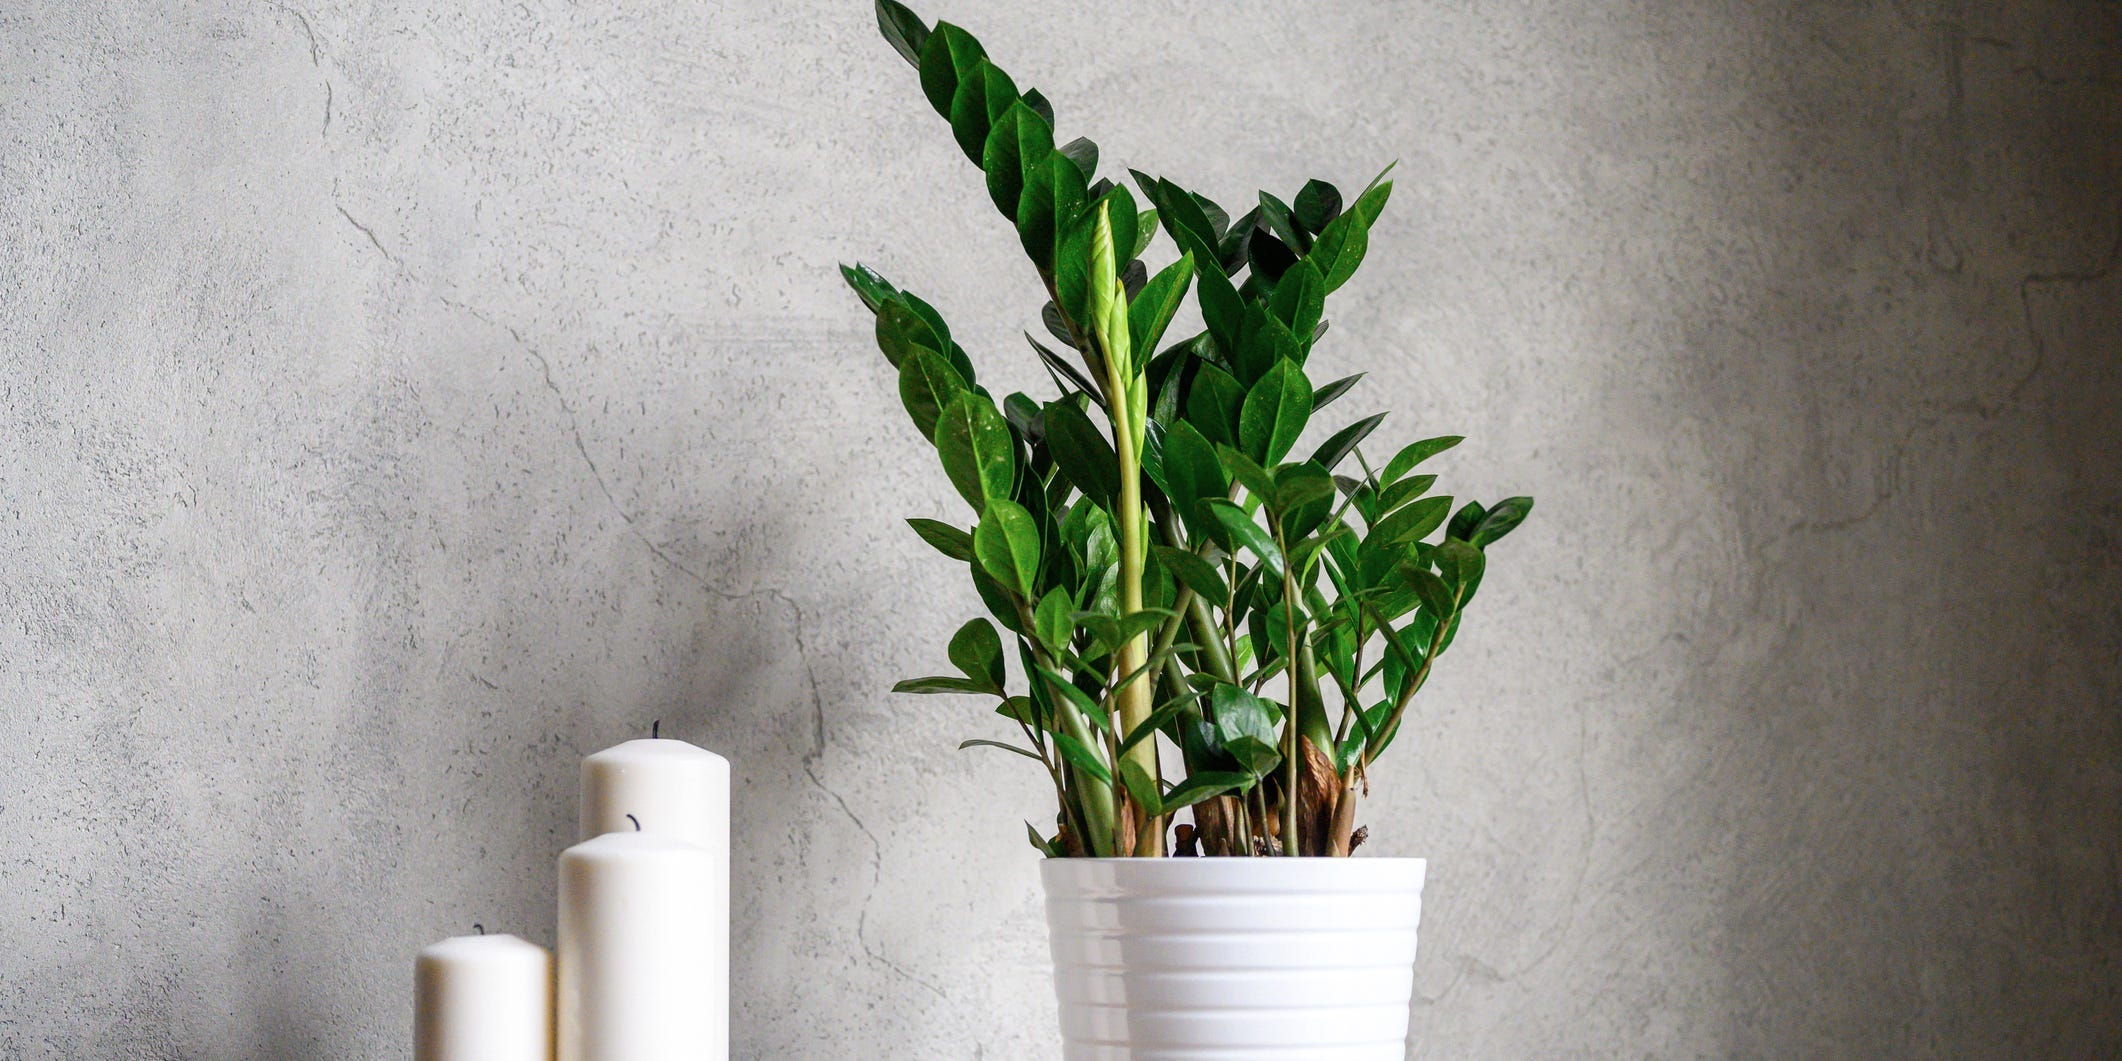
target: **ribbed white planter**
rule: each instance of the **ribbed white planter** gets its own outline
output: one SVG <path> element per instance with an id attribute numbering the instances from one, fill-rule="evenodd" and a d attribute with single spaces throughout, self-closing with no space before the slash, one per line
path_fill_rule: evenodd
<path id="1" fill-rule="evenodd" d="M 1251 1058 L 1285 1061 L 1397 1061 L 1404 1056 L 1425 860 L 1387 858 L 1202 858 L 1048 859 L 1041 863 L 1064 1046 L 1067 1061 L 1198 1061 Z"/>

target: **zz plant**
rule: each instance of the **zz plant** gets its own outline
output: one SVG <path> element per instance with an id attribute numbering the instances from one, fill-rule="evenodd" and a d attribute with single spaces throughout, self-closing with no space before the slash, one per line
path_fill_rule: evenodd
<path id="1" fill-rule="evenodd" d="M 1293 449 L 1308 426 L 1358 381 L 1360 373 L 1315 385 L 1309 373 L 1327 298 L 1355 273 L 1392 186 L 1383 173 L 1351 201 L 1318 179 L 1286 201 L 1266 192 L 1237 220 L 1205 196 L 1131 169 L 1133 187 L 1097 176 L 1099 149 L 1087 138 L 1057 144 L 1053 108 L 1036 90 L 1021 90 L 967 31 L 940 20 L 932 29 L 895 0 L 877 0 L 881 33 L 919 72 L 919 84 L 1015 229 L 1044 291 L 1043 322 L 1055 345 L 1025 336 L 1060 393 L 1047 402 L 1015 392 L 998 404 L 934 307 L 863 266 L 841 270 L 871 312 L 906 410 L 976 521 L 909 520 L 919 536 L 965 568 L 992 618 L 971 619 L 949 641 L 948 657 L 962 675 L 906 680 L 895 691 L 987 695 L 1023 741 L 966 740 L 1034 759 L 1051 779 L 1059 806 L 1053 829 L 1030 828 L 1031 844 L 1050 857 L 1166 855 L 1169 835 L 1180 855 L 1347 855 L 1363 838 L 1354 814 L 1377 756 L 1391 744 L 1437 657 L 1449 648 L 1483 576 L 1486 549 L 1528 515 L 1530 497 L 1452 507 L 1420 466 L 1461 440 L 1453 435 L 1412 442 L 1378 466 L 1360 448 L 1385 414 L 1350 422 L 1305 455 Z M 1159 347 L 1191 288 L 1205 329 Z M 1178 255 L 1152 275 L 1143 257 L 1161 230 Z M 1014 643 L 1020 681 L 1013 683 L 998 625 Z M 1160 752 L 1160 736 L 1177 754 L 1180 772 Z"/>

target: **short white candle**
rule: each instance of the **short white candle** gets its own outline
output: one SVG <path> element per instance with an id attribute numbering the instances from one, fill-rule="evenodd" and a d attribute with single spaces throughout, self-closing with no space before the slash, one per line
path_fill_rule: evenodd
<path id="1" fill-rule="evenodd" d="M 553 1050 L 553 962 L 547 950 L 508 934 L 455 937 L 432 945 L 420 952 L 416 960 L 415 1061 L 551 1061 Z"/>
<path id="2" fill-rule="evenodd" d="M 727 1056 L 726 860 L 701 847 L 652 831 L 607 833 L 570 847 L 560 858 L 557 1012 L 560 1061 L 719 1061 Z"/>
<path id="3" fill-rule="evenodd" d="M 730 765 L 725 758 L 683 741 L 670 739 L 635 739 L 585 757 L 581 766 L 580 840 L 612 832 L 650 831 L 726 854 L 729 842 Z"/>

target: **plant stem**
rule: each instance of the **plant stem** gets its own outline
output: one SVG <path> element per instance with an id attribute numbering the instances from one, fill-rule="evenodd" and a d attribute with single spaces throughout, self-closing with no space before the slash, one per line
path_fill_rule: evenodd
<path id="1" fill-rule="evenodd" d="M 1299 804 L 1298 793 L 1301 751 L 1299 732 L 1299 669 L 1296 664 L 1298 631 L 1295 609 L 1295 579 L 1288 559 L 1288 551 L 1278 522 L 1276 529 L 1276 545 L 1284 554 L 1283 572 L 1286 631 L 1285 669 L 1287 673 L 1288 715 L 1285 721 L 1285 788 L 1282 811 L 1283 855 L 1294 857 L 1301 853 L 1298 841 Z"/>

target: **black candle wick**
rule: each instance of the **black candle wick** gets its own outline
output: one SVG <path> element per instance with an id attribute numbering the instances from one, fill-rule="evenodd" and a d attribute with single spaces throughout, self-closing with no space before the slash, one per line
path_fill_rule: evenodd
<path id="1" fill-rule="evenodd" d="M 660 729 L 660 718 L 652 723 L 652 739 L 659 739 Z"/>
<path id="2" fill-rule="evenodd" d="M 475 923 L 473 926 L 478 934 L 482 936 L 486 934 L 486 931 L 482 923 Z"/>
<path id="3" fill-rule="evenodd" d="M 640 832 L 642 828 L 639 819 L 634 815 L 629 813 L 625 815 L 633 824 L 636 832 Z"/>

